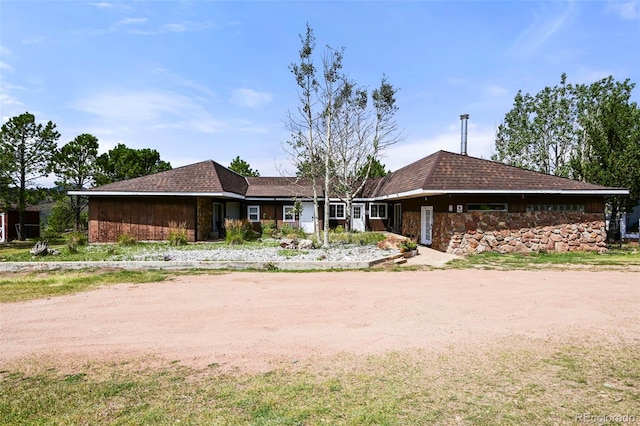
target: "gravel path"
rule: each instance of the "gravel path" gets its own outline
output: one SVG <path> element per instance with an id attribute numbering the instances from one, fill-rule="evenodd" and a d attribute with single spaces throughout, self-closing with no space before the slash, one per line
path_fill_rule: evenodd
<path id="1" fill-rule="evenodd" d="M 131 260 L 140 261 L 160 261 L 164 260 L 183 261 L 243 261 L 266 262 L 291 260 L 292 261 L 370 261 L 390 256 L 399 252 L 395 250 L 386 250 L 373 246 L 343 245 L 345 246 L 334 246 L 328 249 L 324 248 L 304 250 L 284 250 L 278 247 L 254 249 L 232 248 L 224 246 L 218 248 L 202 250 L 198 249 L 168 249 L 160 247 L 156 249 L 150 249 L 133 255 Z"/>

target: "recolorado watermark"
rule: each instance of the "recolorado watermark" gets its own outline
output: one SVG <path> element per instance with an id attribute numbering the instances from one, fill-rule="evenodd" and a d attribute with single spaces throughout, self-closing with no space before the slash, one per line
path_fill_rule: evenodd
<path id="1" fill-rule="evenodd" d="M 604 415 L 585 413 L 578 413 L 575 417 L 575 422 L 605 424 L 610 423 L 637 423 L 639 418 L 635 415 L 627 414 L 620 414 Z"/>

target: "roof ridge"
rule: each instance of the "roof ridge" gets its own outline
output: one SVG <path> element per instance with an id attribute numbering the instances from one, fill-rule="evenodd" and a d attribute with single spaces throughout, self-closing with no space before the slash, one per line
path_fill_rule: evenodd
<path id="1" fill-rule="evenodd" d="M 440 150 L 435 153 L 431 155 L 435 155 L 436 157 L 434 161 L 434 164 L 425 178 L 423 182 L 422 187 L 423 188 L 427 187 L 428 182 L 430 182 L 436 168 L 439 166 L 445 151 L 441 150 Z M 429 157 L 424 157 L 426 158 L 430 157 L 428 156 Z"/>

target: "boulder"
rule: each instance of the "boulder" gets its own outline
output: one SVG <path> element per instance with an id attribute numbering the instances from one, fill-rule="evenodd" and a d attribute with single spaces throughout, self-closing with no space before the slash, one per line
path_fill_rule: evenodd
<path id="1" fill-rule="evenodd" d="M 308 239 L 303 239 L 299 241 L 297 245 L 297 248 L 302 250 L 307 249 L 311 249 L 314 247 L 313 242 L 312 240 Z"/>

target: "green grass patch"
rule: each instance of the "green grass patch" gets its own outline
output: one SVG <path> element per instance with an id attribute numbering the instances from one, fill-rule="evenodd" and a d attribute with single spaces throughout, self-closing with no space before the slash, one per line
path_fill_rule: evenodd
<path id="1" fill-rule="evenodd" d="M 638 415 L 637 408 L 640 404 L 640 363 L 637 356 L 639 346 L 551 346 L 544 344 L 510 347 L 500 346 L 478 353 L 464 351 L 433 354 L 395 353 L 375 357 L 357 358 L 341 355 L 318 366 L 299 369 L 282 368 L 260 374 L 231 374 L 223 372 L 217 362 L 197 370 L 171 361 L 157 368 L 157 360 L 100 364 L 80 361 L 74 366 L 58 367 L 31 359 L 22 360 L 0 370 L 0 418 L 6 424 L 133 424 L 300 425 L 330 424 L 335 425 L 463 424 L 498 425 L 529 424 L 545 425 L 572 424 L 580 413 L 599 415 Z"/>
<path id="2" fill-rule="evenodd" d="M 603 253 L 589 252 L 541 253 L 519 254 L 502 254 L 494 252 L 487 252 L 476 255 L 469 255 L 464 258 L 454 260 L 448 263 L 446 267 L 463 269 L 470 268 L 493 269 L 546 269 L 550 268 L 559 269 L 571 267 L 601 267 L 640 266 L 640 252 L 637 248 L 617 249 L 613 248 Z"/>
<path id="3" fill-rule="evenodd" d="M 0 276 L 0 302 L 14 302 L 70 294 L 88 290 L 104 285 L 123 283 L 143 283 L 163 281 L 170 276 L 167 272 L 154 270 L 138 271 L 125 270 L 104 272 L 87 270 L 88 271 L 58 271 L 23 273 L 6 273 Z"/>

